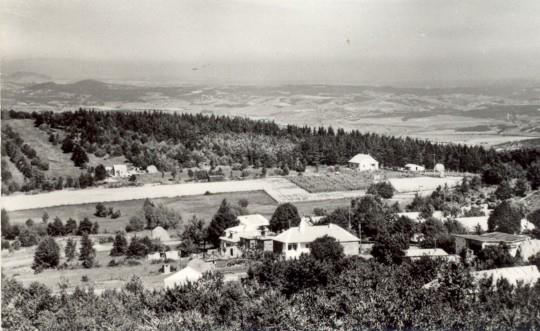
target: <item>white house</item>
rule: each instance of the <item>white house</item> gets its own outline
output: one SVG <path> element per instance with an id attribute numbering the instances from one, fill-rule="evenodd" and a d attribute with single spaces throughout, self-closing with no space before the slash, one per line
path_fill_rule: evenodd
<path id="1" fill-rule="evenodd" d="M 345 255 L 358 255 L 360 239 L 350 233 L 344 229 L 334 224 L 310 226 L 307 222 L 301 221 L 298 227 L 292 227 L 273 238 L 273 247 L 274 253 L 280 254 L 286 259 L 297 258 L 302 254 L 310 254 L 310 244 L 318 238 L 329 236 L 334 238 L 343 246 Z"/>
<path id="2" fill-rule="evenodd" d="M 129 176 L 127 165 L 123 164 L 116 164 L 112 166 L 112 176 L 117 177 L 125 177 Z"/>
<path id="3" fill-rule="evenodd" d="M 267 236 L 268 233 L 267 229 L 269 225 L 269 221 L 264 216 L 257 214 L 249 215 L 238 216 L 239 225 L 226 229 L 224 235 L 220 239 L 220 251 L 222 255 L 229 257 L 238 257 L 242 255 L 243 249 L 256 248 L 257 242 L 259 240 L 268 241 L 272 239 Z"/>
<path id="4" fill-rule="evenodd" d="M 379 163 L 373 157 L 368 154 L 357 154 L 351 159 L 350 159 L 348 163 L 350 168 L 357 169 L 360 171 L 368 171 L 375 170 L 379 169 Z"/>
<path id="5" fill-rule="evenodd" d="M 404 166 L 406 170 L 414 172 L 425 171 L 425 167 L 423 166 L 418 165 L 414 164 L 407 164 Z"/>

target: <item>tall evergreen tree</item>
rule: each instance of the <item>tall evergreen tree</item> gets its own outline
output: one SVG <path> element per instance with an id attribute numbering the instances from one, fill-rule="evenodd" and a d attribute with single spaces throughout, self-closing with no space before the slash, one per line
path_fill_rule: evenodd
<path id="1" fill-rule="evenodd" d="M 10 221 L 9 216 L 7 212 L 3 207 L 1 210 L 1 228 L 2 236 L 4 236 L 9 232 L 10 228 Z"/>
<path id="2" fill-rule="evenodd" d="M 40 242 L 37 247 L 34 255 L 34 259 L 32 269 L 38 272 L 44 269 L 49 268 L 53 268 L 58 266 L 60 258 L 60 248 L 52 237 L 44 237 Z"/>
<path id="3" fill-rule="evenodd" d="M 96 253 L 93 247 L 93 243 L 86 232 L 85 232 L 81 240 L 81 245 L 79 255 L 79 260 L 82 261 L 82 265 L 86 268 L 92 268 L 94 264 L 95 260 Z"/>
<path id="4" fill-rule="evenodd" d="M 109 254 L 112 256 L 121 256 L 126 254 L 128 249 L 128 243 L 124 233 L 122 232 L 117 232 L 113 243 L 113 247 Z"/>
<path id="5" fill-rule="evenodd" d="M 219 237 L 223 235 L 225 229 L 238 225 L 237 215 L 234 212 L 227 200 L 223 199 L 221 204 L 213 218 L 208 228 L 207 233 L 208 239 L 216 248 L 219 244 Z"/>
<path id="6" fill-rule="evenodd" d="M 79 227 L 77 233 L 79 235 L 83 235 L 84 233 L 89 234 L 93 233 L 92 232 L 93 225 L 91 221 L 86 217 L 79 223 Z"/>
<path id="7" fill-rule="evenodd" d="M 76 242 L 71 238 L 69 238 L 66 244 L 65 251 L 65 255 L 68 261 L 72 261 L 75 257 L 76 251 Z"/>

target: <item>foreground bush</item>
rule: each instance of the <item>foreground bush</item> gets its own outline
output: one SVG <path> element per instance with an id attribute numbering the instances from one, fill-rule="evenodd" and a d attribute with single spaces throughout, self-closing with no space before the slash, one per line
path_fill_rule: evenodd
<path id="1" fill-rule="evenodd" d="M 135 278 L 119 291 L 106 291 L 100 296 L 79 288 L 69 295 L 63 289 L 59 295 L 53 296 L 50 289 L 36 283 L 25 289 L 18 281 L 2 277 L 2 325 L 3 329 L 82 330 L 106 329 L 115 330 L 240 330 L 270 328 L 282 330 L 423 329 L 433 330 L 448 329 L 468 330 L 489 329 L 505 330 L 524 329 L 538 329 L 540 325 L 540 285 L 514 287 L 499 281 L 496 289 L 487 282 L 479 288 L 474 287 L 471 276 L 462 266 L 451 264 L 445 266 L 427 259 L 413 264 L 387 265 L 364 261 L 358 258 L 346 258 L 335 261 L 320 261 L 310 257 L 303 257 L 295 261 L 279 261 L 268 258 L 252 266 L 249 279 L 244 283 L 225 283 L 221 274 L 206 274 L 198 282 L 168 290 L 145 290 L 140 280 Z M 422 289 L 424 284 L 437 276 L 440 287 L 431 289 Z"/>

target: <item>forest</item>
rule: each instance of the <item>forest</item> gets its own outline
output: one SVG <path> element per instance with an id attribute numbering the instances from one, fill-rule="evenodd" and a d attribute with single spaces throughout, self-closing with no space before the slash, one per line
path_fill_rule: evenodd
<path id="1" fill-rule="evenodd" d="M 206 163 L 212 166 L 240 164 L 246 164 L 261 168 L 276 167 L 303 170 L 306 165 L 329 165 L 344 164 L 357 153 L 370 153 L 382 166 L 387 168 L 400 167 L 407 163 L 421 164 L 431 169 L 435 163 L 443 163 L 448 170 L 477 173 L 488 173 L 484 177 L 488 184 L 497 184 L 506 178 L 529 178 L 532 187 L 536 188 L 540 182 L 540 151 L 536 149 L 524 149 L 499 152 L 481 147 L 456 144 L 441 144 L 419 139 L 394 137 L 370 133 L 362 133 L 358 130 L 348 131 L 326 127 L 311 128 L 292 125 L 280 126 L 274 122 L 237 117 L 196 114 L 165 113 L 158 111 L 129 112 L 125 111 L 100 111 L 81 109 L 71 112 L 35 112 L 31 113 L 11 111 L 2 113 L 2 118 L 33 118 L 35 126 L 50 131 L 50 140 L 59 139 L 58 130 L 63 133 L 60 143 L 64 152 L 73 153 L 72 159 L 77 166 L 84 166 L 86 158 L 84 153 L 93 153 L 97 156 L 125 156 L 134 166 L 144 168 L 149 165 L 156 165 L 160 171 L 196 167 Z"/>

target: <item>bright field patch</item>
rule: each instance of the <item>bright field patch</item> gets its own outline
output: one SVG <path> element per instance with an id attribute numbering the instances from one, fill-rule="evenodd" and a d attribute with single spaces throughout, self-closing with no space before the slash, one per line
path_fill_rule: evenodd
<path id="1" fill-rule="evenodd" d="M 346 191 L 365 190 L 374 182 L 377 181 L 384 180 L 390 177 L 400 177 L 399 173 L 383 171 L 363 172 L 351 171 L 345 168 L 345 172 L 306 176 L 288 177 L 291 181 L 300 187 L 311 193 L 332 192 Z"/>

